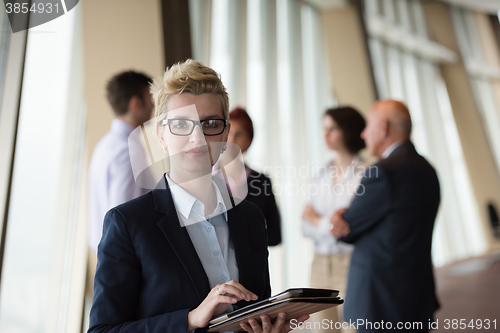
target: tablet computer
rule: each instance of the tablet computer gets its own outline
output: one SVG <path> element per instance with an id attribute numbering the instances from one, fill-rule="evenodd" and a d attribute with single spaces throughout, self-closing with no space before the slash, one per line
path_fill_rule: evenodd
<path id="1" fill-rule="evenodd" d="M 328 298 L 337 297 L 339 292 L 338 290 L 325 289 L 307 288 L 290 288 L 276 295 L 272 296 L 267 299 L 260 301 L 229 313 L 224 314 L 210 321 L 208 325 L 214 325 L 223 321 L 234 317 L 254 309 L 261 308 L 261 307 L 287 299 L 304 297 L 302 298 Z"/>
<path id="2" fill-rule="evenodd" d="M 223 315 L 214 319 L 209 322 L 210 328 L 232 320 L 238 318 L 242 318 L 248 314 L 259 313 L 257 317 L 261 315 L 263 311 L 270 308 L 274 305 L 281 305 L 285 304 L 284 301 L 297 300 L 301 300 L 302 303 L 312 302 L 316 305 L 320 304 L 319 301 L 323 300 L 326 306 L 325 308 L 341 304 L 343 304 L 338 301 L 343 302 L 338 296 L 339 290 L 306 288 L 291 288 L 269 298 Z M 303 313 L 305 314 L 309 314 L 314 312 Z M 291 302 L 294 303 L 300 303 L 298 302 Z"/>
<path id="3" fill-rule="evenodd" d="M 244 331 L 239 324 L 243 322 L 247 323 L 249 319 L 254 319 L 260 323 L 261 323 L 260 315 L 268 315 L 272 322 L 274 322 L 280 313 L 286 313 L 286 320 L 297 318 L 304 315 L 308 315 L 332 307 L 340 305 L 344 302 L 340 297 L 327 298 L 292 298 L 283 300 L 244 312 L 213 325 L 209 326 L 208 332 L 229 331 Z"/>

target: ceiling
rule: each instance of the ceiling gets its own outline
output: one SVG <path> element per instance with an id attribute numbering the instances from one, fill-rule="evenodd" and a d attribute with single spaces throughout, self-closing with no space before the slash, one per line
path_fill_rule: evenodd
<path id="1" fill-rule="evenodd" d="M 500 9 L 500 0 L 438 0 L 447 3 L 457 5 L 481 12 L 486 12 L 492 14 L 497 14 Z M 302 0 L 308 3 L 321 10 L 327 10 L 345 6 L 350 2 L 347 0 Z M 368 0 L 373 1 L 375 0 Z M 425 1 L 427 0 L 420 0 Z"/>
<path id="2" fill-rule="evenodd" d="M 481 12 L 486 12 L 492 14 L 497 14 L 500 9 L 500 0 L 441 0 L 441 1 L 456 5 L 457 5 Z"/>
<path id="3" fill-rule="evenodd" d="M 347 0 L 305 0 L 305 3 L 306 2 L 317 8 L 321 10 L 325 10 L 337 8 L 342 7 L 347 5 L 349 1 Z"/>

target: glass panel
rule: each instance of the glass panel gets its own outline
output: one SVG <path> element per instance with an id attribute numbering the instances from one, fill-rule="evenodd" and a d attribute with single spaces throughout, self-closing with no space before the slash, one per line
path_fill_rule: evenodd
<path id="1" fill-rule="evenodd" d="M 483 123 L 498 170 L 500 171 L 500 113 L 499 108 L 495 100 L 490 78 L 479 75 L 472 71 L 478 66 L 487 66 L 484 59 L 478 33 L 472 12 L 456 8 L 452 8 L 452 16 L 455 30 L 459 44 L 460 50 L 464 58 L 469 75 L 470 82 Z"/>
<path id="2" fill-rule="evenodd" d="M 80 298 L 83 305 L 83 291 L 80 296 L 69 292 L 76 286 L 71 284 L 71 270 L 78 264 L 85 266 L 85 262 L 76 263 L 72 261 L 76 234 L 75 228 L 76 222 L 75 208 L 77 200 L 78 167 L 81 161 L 85 120 L 81 119 L 82 112 L 83 80 L 81 62 L 81 49 L 77 46 L 82 37 L 75 32 L 80 11 L 78 7 L 62 16 L 41 26 L 30 29 L 27 47 L 12 187 L 0 293 L 0 332 L 47 333 L 67 332 L 68 301 L 71 297 Z"/>
<path id="3" fill-rule="evenodd" d="M 364 2 L 364 6 L 365 14 L 368 15 L 381 15 L 380 0 L 365 0 Z"/>
<path id="4" fill-rule="evenodd" d="M 326 61 L 323 57 L 324 53 L 321 42 L 321 35 L 320 18 L 317 12 L 309 6 L 304 5 L 302 8 L 302 38 L 303 44 L 302 48 L 304 81 L 304 99 L 306 118 L 306 124 L 308 133 L 322 133 L 321 119 L 323 114 L 327 108 L 337 105 L 331 93 L 332 89 L 329 81 L 328 72 L 325 68 Z M 317 135 L 308 136 L 308 143 L 307 150 L 309 154 L 309 160 L 313 163 L 321 164 L 326 162 L 325 158 L 329 153 L 321 139 L 321 135 Z"/>
<path id="5" fill-rule="evenodd" d="M 10 27 L 9 22 L 6 15 L 6 11 L 0 10 L 0 100 L 2 100 L 2 93 L 4 89 L 5 65 L 6 65 L 7 57 L 8 45 L 9 41 L 12 31 Z"/>
<path id="6" fill-rule="evenodd" d="M 444 195 L 435 230 L 435 241 L 433 245 L 433 257 L 436 265 L 442 265 L 448 262 L 481 253 L 484 249 L 484 236 L 478 223 L 470 223 L 470 221 L 480 221 L 478 208 L 475 202 L 469 177 L 446 89 L 435 64 L 408 51 L 404 51 L 389 41 L 383 41 L 373 36 L 369 40 L 369 49 L 373 64 L 375 79 L 380 98 L 384 99 L 389 98 L 405 101 L 409 107 L 412 116 L 413 126 L 412 138 L 419 153 L 426 157 L 436 167 Z M 384 17 L 389 22 L 402 25 L 409 32 L 423 38 L 427 38 L 427 31 L 420 1 L 399 0 L 395 2 L 391 0 L 382 0 Z"/>

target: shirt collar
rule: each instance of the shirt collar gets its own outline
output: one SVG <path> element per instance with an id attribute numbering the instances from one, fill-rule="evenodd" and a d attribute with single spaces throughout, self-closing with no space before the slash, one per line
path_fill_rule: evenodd
<path id="1" fill-rule="evenodd" d="M 181 187 L 170 179 L 170 178 L 167 172 L 165 176 L 169 186 L 175 206 L 178 212 L 187 220 L 194 217 L 194 215 L 199 216 L 204 216 L 204 204 Z M 216 194 L 217 203 L 214 212 L 206 217 L 208 218 L 224 213 L 224 217 L 227 222 L 227 210 L 221 193 L 219 189 L 212 179 L 212 185 Z"/>
<path id="2" fill-rule="evenodd" d="M 397 141 L 392 144 L 383 152 L 382 157 L 384 159 L 388 157 L 391 153 L 403 143 L 403 141 Z"/>
<path id="3" fill-rule="evenodd" d="M 112 121 L 111 127 L 111 131 L 123 134 L 126 136 L 130 135 L 130 134 L 134 129 L 135 128 L 126 122 L 120 119 L 115 118 Z"/>

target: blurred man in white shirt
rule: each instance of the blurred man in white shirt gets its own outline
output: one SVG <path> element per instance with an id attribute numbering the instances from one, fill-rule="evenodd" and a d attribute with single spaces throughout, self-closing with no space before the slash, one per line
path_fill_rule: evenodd
<path id="1" fill-rule="evenodd" d="M 110 209 L 120 204 L 146 193 L 148 190 L 140 187 L 136 184 L 133 173 L 129 153 L 128 138 L 132 130 L 150 119 L 154 105 L 149 90 L 152 79 L 142 73 L 127 71 L 115 75 L 108 83 L 106 88 L 107 98 L 115 114 L 115 118 L 112 122 L 110 131 L 99 141 L 94 150 L 89 170 L 89 245 L 95 254 L 102 235 L 103 221 L 105 213 Z"/>

